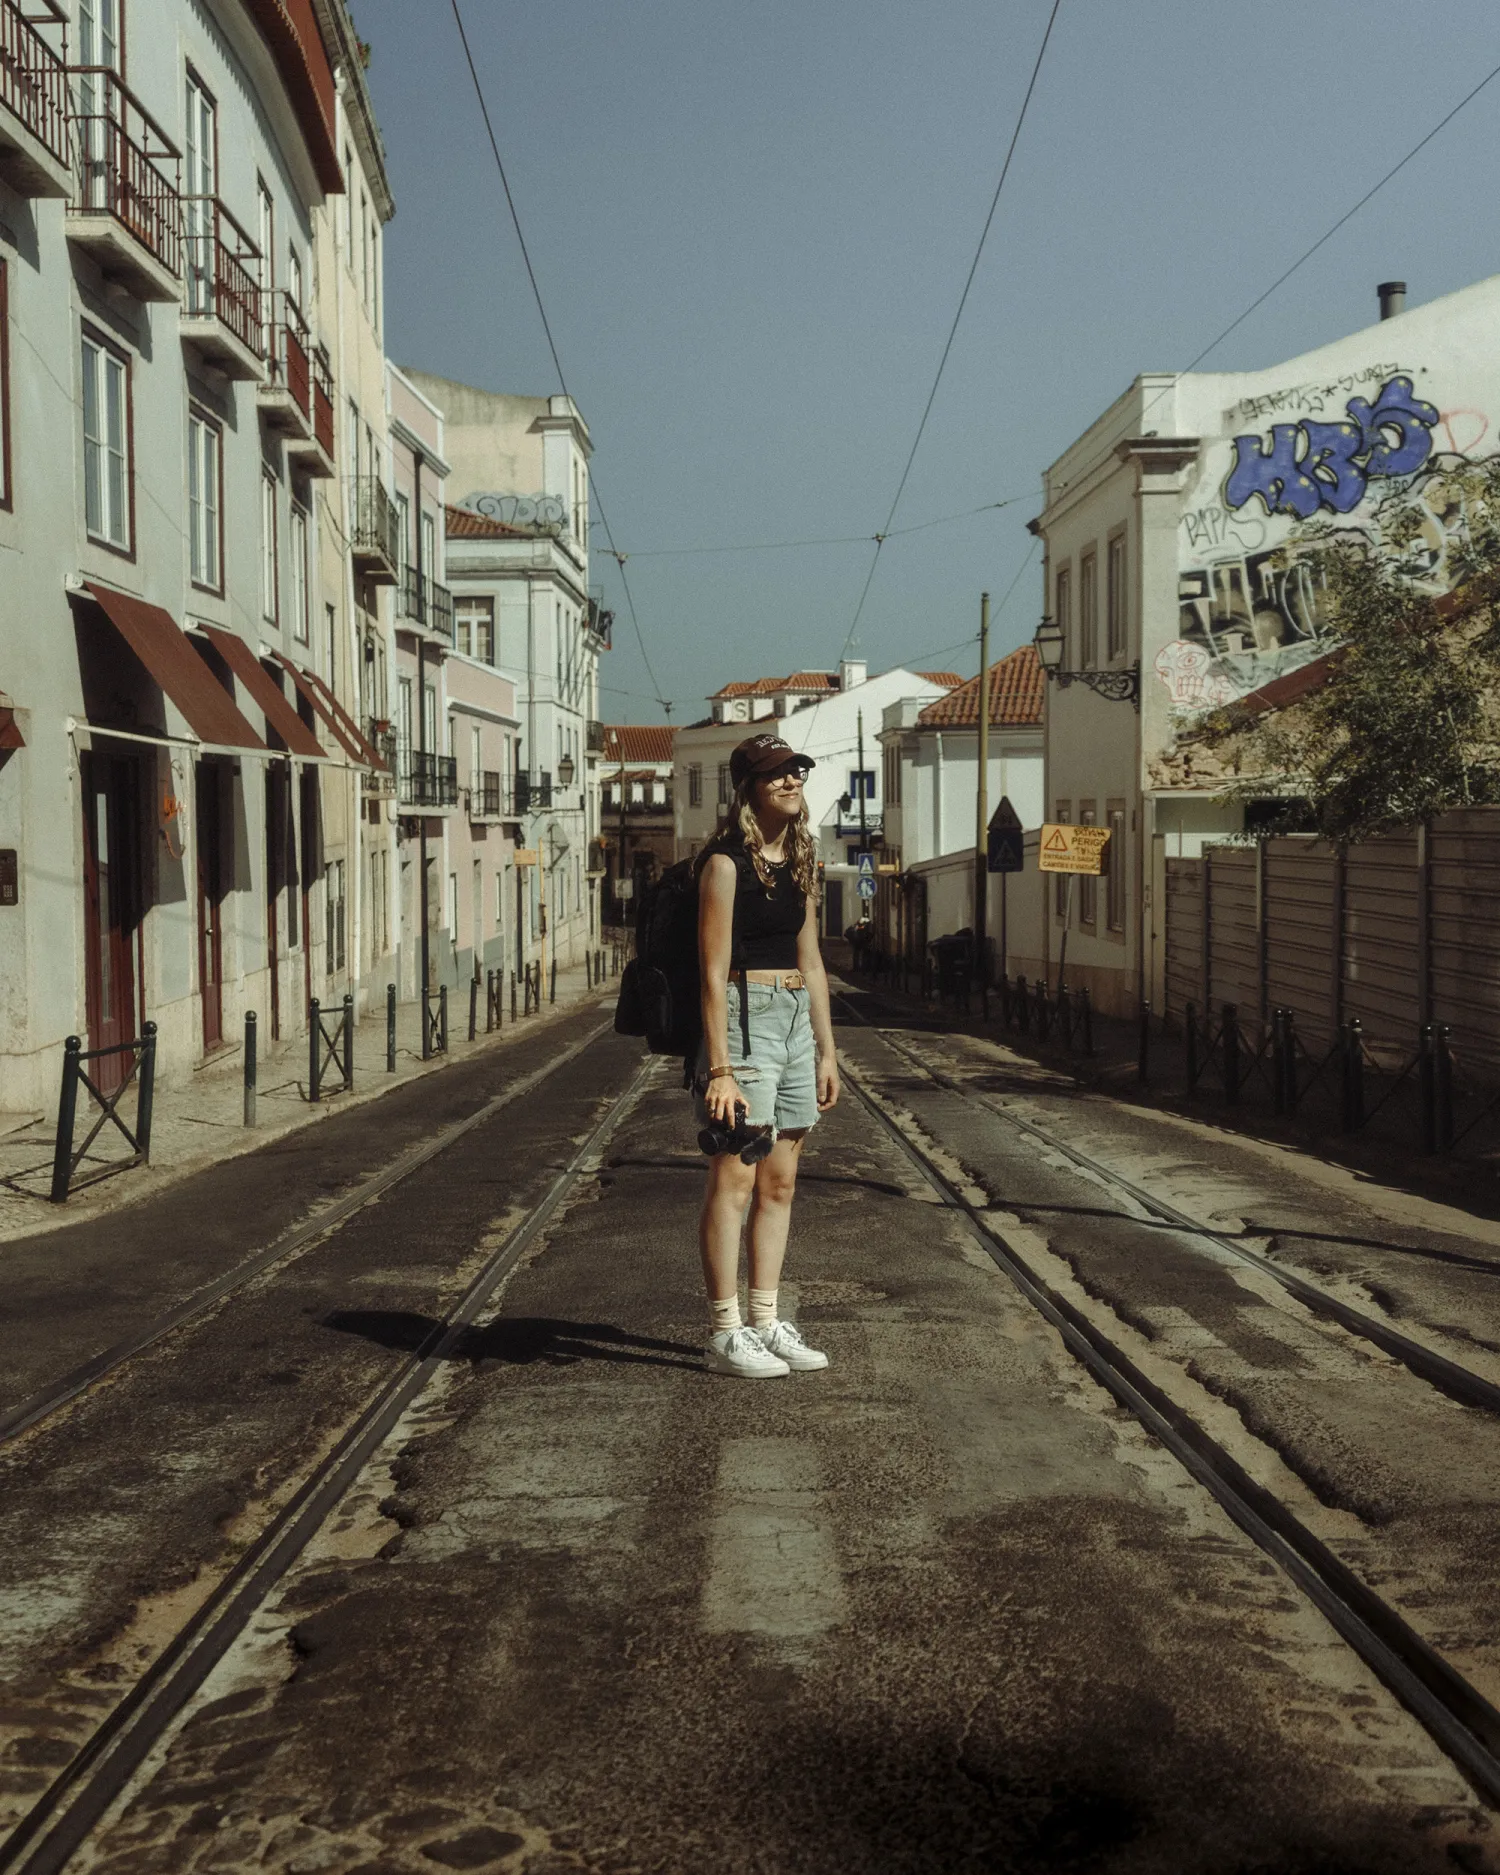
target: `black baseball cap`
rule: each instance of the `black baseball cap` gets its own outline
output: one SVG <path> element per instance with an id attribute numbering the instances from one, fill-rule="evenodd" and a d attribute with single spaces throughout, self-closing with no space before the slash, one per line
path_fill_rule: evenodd
<path id="1" fill-rule="evenodd" d="M 731 753 L 729 765 L 732 783 L 737 788 L 751 775 L 768 775 L 783 769 L 795 761 L 810 770 L 815 765 L 813 759 L 792 748 L 785 740 L 771 733 L 764 732 L 741 741 Z"/>

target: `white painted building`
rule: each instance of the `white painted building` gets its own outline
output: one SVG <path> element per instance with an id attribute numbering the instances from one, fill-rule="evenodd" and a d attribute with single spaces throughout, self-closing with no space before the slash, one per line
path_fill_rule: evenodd
<path id="1" fill-rule="evenodd" d="M 335 468 L 339 297 L 345 104 L 363 85 L 339 69 L 353 41 L 341 0 L 289 9 L 276 1 L 76 0 L 66 10 L 0 0 L 8 76 L 0 86 L 0 690 L 0 853 L 15 890 L 0 889 L 0 1109 L 47 1109 L 55 1099 L 63 1038 L 75 1032 L 94 1048 L 126 1043 L 155 1023 L 160 1075 L 177 1080 L 233 1049 L 246 1009 L 257 1009 L 267 1046 L 304 1028 L 309 996 L 336 1000 L 356 979 L 351 941 L 362 790 L 374 758 L 360 727 L 342 519 L 322 493 Z M 379 216 L 372 214 L 361 237 L 378 278 Z"/>
<path id="2" fill-rule="evenodd" d="M 588 518 L 591 442 L 587 426 L 569 399 L 519 397 L 480 390 L 414 370 L 406 377 L 443 414 L 448 481 L 446 572 L 454 597 L 456 635 L 493 648 L 493 667 L 512 687 L 518 728 L 509 735 L 501 824 L 509 827 L 515 858 L 515 905 L 506 925 L 509 967 L 573 965 L 600 939 L 600 907 L 598 658 L 608 647 L 611 618 L 590 595 Z"/>
<path id="3" fill-rule="evenodd" d="M 711 717 L 678 730 L 674 744 L 674 805 L 677 857 L 695 855 L 713 831 L 732 794 L 728 763 L 733 748 L 760 725 L 773 728 L 795 749 L 812 757 L 816 764 L 806 782 L 806 800 L 825 874 L 825 932 L 838 935 L 852 916 L 863 804 L 863 833 L 872 850 L 882 843 L 883 807 L 879 737 L 885 708 L 902 698 L 931 703 L 962 680 L 953 672 L 917 673 L 900 666 L 870 678 L 863 660 L 847 659 L 834 671 L 800 671 L 789 676 L 729 683 L 710 698 Z"/>
<path id="4" fill-rule="evenodd" d="M 1045 606 L 1064 631 L 1064 670 L 1127 683 L 1139 672 L 1140 706 L 1110 700 L 1082 681 L 1051 685 L 1045 719 L 1048 816 L 1109 824 L 1119 862 L 1110 879 L 1077 893 L 1067 971 L 1104 1009 L 1127 1015 L 1143 996 L 1162 1005 L 1165 861 L 1241 830 L 1244 808 L 1223 803 L 1224 773 L 1193 733 L 1206 709 L 1280 685 L 1287 688 L 1332 645 L 1315 549 L 1298 542 L 1297 525 L 1316 516 L 1382 549 L 1391 505 L 1408 500 L 1420 505 L 1433 592 L 1445 590 L 1447 546 L 1465 524 L 1451 469 L 1493 455 L 1500 414 L 1500 276 L 1409 310 L 1397 310 L 1366 329 L 1281 364 L 1249 373 L 1144 374 L 1046 471 L 1044 511 L 1033 525 L 1045 544 Z M 1056 956 L 1065 899 L 1051 895 L 1036 946 Z"/>

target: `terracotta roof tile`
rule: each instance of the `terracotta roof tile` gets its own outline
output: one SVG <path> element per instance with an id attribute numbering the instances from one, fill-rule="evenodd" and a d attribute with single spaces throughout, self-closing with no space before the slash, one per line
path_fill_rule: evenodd
<path id="1" fill-rule="evenodd" d="M 726 700 L 750 695 L 759 696 L 770 696 L 793 691 L 830 691 L 838 689 L 837 673 L 814 671 L 800 671 L 785 677 L 766 678 L 750 681 L 736 681 L 724 686 L 713 694 L 712 700 Z"/>
<path id="2" fill-rule="evenodd" d="M 1041 723 L 1046 680 L 1034 645 L 1025 645 L 990 667 L 990 722 L 992 726 L 1027 726 Z M 979 680 L 978 674 L 924 708 L 917 717 L 918 726 L 953 727 L 978 726 Z"/>
<path id="3" fill-rule="evenodd" d="M 445 512 L 447 538 L 451 540 L 476 539 L 533 539 L 533 532 L 512 527 L 499 521 L 479 515 L 465 509 L 447 506 Z"/>
<path id="4" fill-rule="evenodd" d="M 947 672 L 917 671 L 916 675 L 926 682 L 950 690 L 958 687 L 966 681 L 959 673 Z"/>
<path id="5" fill-rule="evenodd" d="M 671 726 L 656 725 L 642 726 L 605 726 L 603 733 L 603 755 L 606 760 L 642 763 L 670 763 L 672 759 L 674 730 Z"/>

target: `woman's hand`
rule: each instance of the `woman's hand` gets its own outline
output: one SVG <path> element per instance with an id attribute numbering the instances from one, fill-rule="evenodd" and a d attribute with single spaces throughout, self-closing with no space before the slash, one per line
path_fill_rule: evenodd
<path id="1" fill-rule="evenodd" d="M 840 1091 L 840 1082 L 835 1054 L 831 1053 L 818 1059 L 816 1073 L 816 1085 L 817 1103 L 820 1113 L 829 1110 L 837 1103 Z"/>
<path id="2" fill-rule="evenodd" d="M 744 1106 L 748 1112 L 750 1103 L 732 1075 L 718 1077 L 709 1081 L 705 1095 L 705 1104 L 710 1119 L 732 1127 L 734 1123 L 736 1106 Z"/>

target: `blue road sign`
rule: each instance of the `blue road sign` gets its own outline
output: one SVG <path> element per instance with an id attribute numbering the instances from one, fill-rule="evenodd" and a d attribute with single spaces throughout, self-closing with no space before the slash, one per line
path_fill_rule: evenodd
<path id="1" fill-rule="evenodd" d="M 871 852 L 862 852 L 857 855 L 858 872 L 861 880 L 868 878 L 873 881 L 876 869 L 875 855 Z"/>
<path id="2" fill-rule="evenodd" d="M 1024 835 L 1019 817 L 1008 797 L 1004 797 L 989 820 L 987 842 L 987 870 L 992 873 L 1010 873 L 1024 871 Z"/>
<path id="3" fill-rule="evenodd" d="M 873 876 L 862 873 L 857 882 L 857 894 L 863 900 L 872 900 L 876 895 L 876 882 Z"/>

